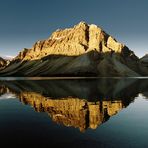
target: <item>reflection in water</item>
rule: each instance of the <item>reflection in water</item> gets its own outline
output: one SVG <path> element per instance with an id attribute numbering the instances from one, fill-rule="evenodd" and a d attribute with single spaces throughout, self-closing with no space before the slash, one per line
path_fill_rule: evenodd
<path id="1" fill-rule="evenodd" d="M 86 80 L 55 80 L 23 81 L 1 81 L 0 86 L 0 92 L 1 96 L 5 94 L 15 94 L 16 97 L 20 99 L 22 103 L 31 105 L 36 111 L 41 112 L 47 112 L 51 119 L 57 123 L 59 123 L 69 127 L 70 126 L 75 127 L 80 129 L 80 131 L 84 131 L 88 128 L 95 129 L 101 124 L 106 121 L 112 116 L 116 114 L 123 108 L 127 107 L 135 98 L 140 92 L 147 97 L 148 80 L 144 79 L 139 80 L 135 79 L 98 79 Z"/>
<path id="2" fill-rule="evenodd" d="M 115 114 L 124 107 L 122 101 L 103 101 L 93 102 L 89 102 L 85 100 L 81 100 L 77 98 L 64 98 L 57 100 L 47 99 L 37 94 L 31 93 L 26 93 L 20 96 L 20 100 L 26 104 L 29 104 L 34 107 L 36 111 L 43 112 L 43 111 L 47 112 L 54 122 L 65 124 L 63 125 L 68 126 L 78 127 L 81 131 L 83 131 L 89 127 L 93 129 L 96 129 L 98 125 L 108 120 L 110 116 L 114 115 Z"/>

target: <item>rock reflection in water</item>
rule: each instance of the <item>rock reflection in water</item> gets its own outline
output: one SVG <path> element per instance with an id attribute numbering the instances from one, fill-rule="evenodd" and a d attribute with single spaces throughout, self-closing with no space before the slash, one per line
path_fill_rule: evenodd
<path id="1" fill-rule="evenodd" d="M 1 95 L 7 93 L 11 93 L 17 95 L 15 96 L 21 100 L 24 104 L 28 104 L 35 108 L 36 111 L 41 112 L 47 112 L 51 119 L 57 123 L 62 124 L 65 126 L 71 126 L 79 129 L 83 132 L 88 128 L 95 129 L 104 122 L 108 120 L 112 116 L 118 113 L 122 109 L 128 106 L 135 98 L 139 93 L 147 94 L 148 82 L 147 80 L 140 80 L 130 79 L 126 80 L 108 79 L 102 79 L 98 80 L 72 80 L 40 81 L 1 81 L 0 91 Z"/>
<path id="2" fill-rule="evenodd" d="M 76 127 L 80 129 L 80 131 L 83 131 L 88 128 L 96 129 L 100 124 L 108 120 L 110 116 L 112 116 L 122 109 L 125 106 L 122 100 L 112 101 L 105 101 L 89 102 L 89 101 L 77 98 L 63 98 L 55 100 L 52 99 L 48 99 L 40 95 L 33 93 L 24 93 L 20 95 L 20 100 L 26 104 L 28 104 L 34 107 L 36 111 L 41 112 L 47 112 L 50 117 L 51 117 L 53 121 L 64 124 L 66 126 L 71 126 Z"/>

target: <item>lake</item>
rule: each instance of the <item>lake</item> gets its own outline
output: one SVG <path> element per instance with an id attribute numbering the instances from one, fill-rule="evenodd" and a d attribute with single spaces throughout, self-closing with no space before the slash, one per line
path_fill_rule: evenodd
<path id="1" fill-rule="evenodd" d="M 129 148 L 133 147 L 135 148 L 148 147 L 148 139 L 147 141 L 148 133 L 148 78 L 46 78 L 0 78 L 0 131 L 1 147 L 13 147 L 18 148 L 26 147 L 45 148 L 49 147 L 72 148 L 99 148 L 97 147 L 106 148 Z"/>

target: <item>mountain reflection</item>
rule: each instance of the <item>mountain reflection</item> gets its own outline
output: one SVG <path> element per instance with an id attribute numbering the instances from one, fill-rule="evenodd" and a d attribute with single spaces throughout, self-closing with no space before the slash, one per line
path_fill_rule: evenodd
<path id="1" fill-rule="evenodd" d="M 110 116 L 112 116 L 115 114 L 124 107 L 124 105 L 122 101 L 104 101 L 90 102 L 86 100 L 82 100 L 77 98 L 63 98 L 55 100 L 45 98 L 37 94 L 31 93 L 21 94 L 20 99 L 21 101 L 34 107 L 36 111 L 41 112 L 47 112 L 48 114 L 52 119 L 54 121 L 58 123 L 61 123 L 66 126 L 71 126 L 76 127 L 80 129 L 80 131 L 83 131 L 88 128 L 96 129 L 100 124 L 108 120 Z"/>
<path id="2" fill-rule="evenodd" d="M 78 79 L 80 80 L 42 80 L 34 81 L 36 80 L 13 81 L 0 81 L 0 95 L 7 94 L 13 94 L 23 102 L 24 104 L 32 106 L 36 111 L 41 112 L 46 112 L 50 117 L 54 121 L 65 126 L 78 128 L 82 131 L 84 131 L 88 128 L 95 129 L 100 125 L 108 120 L 112 116 L 118 113 L 122 109 L 127 107 L 135 98 L 140 93 L 147 97 L 148 91 L 148 79 L 88 79 L 84 80 Z"/>

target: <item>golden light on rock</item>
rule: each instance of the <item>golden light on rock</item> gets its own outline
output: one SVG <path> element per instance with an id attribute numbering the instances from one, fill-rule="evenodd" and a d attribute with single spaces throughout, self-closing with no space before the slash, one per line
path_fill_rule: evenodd
<path id="1" fill-rule="evenodd" d="M 87 100 L 83 99 L 69 97 L 69 98 L 52 99 L 44 97 L 39 94 L 32 92 L 23 92 L 17 97 L 19 97 L 21 102 L 31 105 L 36 111 L 41 112 L 45 112 L 51 117 L 54 122 L 62 124 L 69 127 L 70 126 L 81 129 L 80 130 L 80 131 L 84 131 L 88 128 L 95 129 L 104 122 L 108 120 L 109 118 L 110 117 L 118 113 L 124 106 L 120 100 L 116 101 L 106 101 L 88 102 Z"/>

